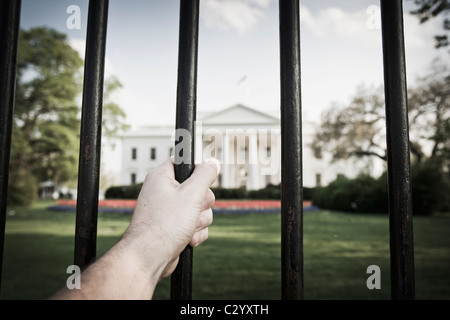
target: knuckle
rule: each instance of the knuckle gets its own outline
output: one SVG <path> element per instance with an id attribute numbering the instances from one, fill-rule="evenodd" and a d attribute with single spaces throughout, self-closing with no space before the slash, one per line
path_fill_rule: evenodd
<path id="1" fill-rule="evenodd" d="M 208 239 L 208 228 L 206 228 L 194 233 L 194 234 L 190 242 L 191 247 L 195 247 L 201 244 Z"/>

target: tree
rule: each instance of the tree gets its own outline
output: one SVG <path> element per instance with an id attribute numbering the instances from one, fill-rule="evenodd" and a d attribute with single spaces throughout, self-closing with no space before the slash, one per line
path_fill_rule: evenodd
<path id="1" fill-rule="evenodd" d="M 333 160 L 345 159 L 351 157 L 359 157 L 374 156 L 386 161 L 386 140 L 384 95 L 382 87 L 372 88 L 361 86 L 357 90 L 349 105 L 339 106 L 335 104 L 323 113 L 321 123 L 316 131 L 311 147 L 316 157 L 320 158 L 324 150 L 331 152 Z M 450 131 L 450 84 L 448 75 L 448 67 L 436 59 L 430 69 L 430 74 L 419 79 L 416 86 L 409 90 L 408 97 L 410 132 L 410 149 L 414 161 L 421 162 L 427 157 L 439 157 L 448 162 Z"/>
<path id="2" fill-rule="evenodd" d="M 311 146 L 314 154 L 317 158 L 321 158 L 324 150 L 331 152 L 333 160 L 345 159 L 352 157 L 374 156 L 386 161 L 386 150 L 384 137 L 385 133 L 385 129 L 384 100 L 382 94 L 382 87 L 376 88 L 369 88 L 361 85 L 357 90 L 356 94 L 348 106 L 339 106 L 335 103 L 327 110 L 322 115 L 321 123 L 315 133 Z"/>
<path id="3" fill-rule="evenodd" d="M 78 107 L 75 100 L 81 88 L 80 69 L 83 63 L 77 52 L 71 48 L 65 35 L 54 30 L 41 27 L 26 31 L 20 30 L 15 107 L 14 116 L 13 141 L 11 155 L 11 173 L 10 186 L 11 190 L 28 194 L 28 199 L 20 204 L 30 204 L 35 195 L 24 190 L 27 186 L 18 186 L 25 177 L 30 176 L 35 181 L 41 181 L 52 180 L 58 183 L 70 179 L 76 173 L 77 153 L 77 137 L 79 130 Z M 10 198 L 10 202 L 16 202 L 13 194 Z"/>
<path id="4" fill-rule="evenodd" d="M 76 179 L 78 165 L 80 121 L 80 106 L 76 103 L 81 91 L 83 62 L 78 53 L 68 43 L 66 35 L 55 30 L 42 27 L 20 31 L 13 134 L 9 186 L 9 204 L 26 205 L 31 203 L 36 194 L 37 182 L 50 180 L 57 184 Z M 112 135 L 117 132 L 122 125 L 125 115 L 118 105 L 108 100 L 110 94 L 122 84 L 114 78 L 111 85 L 106 81 L 105 95 L 107 99 L 104 110 L 108 123 L 106 134 Z"/>
<path id="5" fill-rule="evenodd" d="M 102 122 L 102 134 L 105 138 L 113 140 L 124 133 L 130 126 L 125 123 L 126 114 L 116 102 L 114 102 L 113 95 L 117 90 L 123 87 L 119 80 L 116 77 L 112 76 L 105 80 L 104 87 L 104 92 Z"/>
<path id="6" fill-rule="evenodd" d="M 430 72 L 427 76 L 419 78 L 417 86 L 408 92 L 408 100 L 410 131 L 410 136 L 414 144 L 411 149 L 415 148 L 417 156 L 421 155 L 430 158 L 436 158 L 445 166 L 450 167 L 450 77 L 448 77 L 450 71 L 447 65 L 436 59 L 431 65 Z"/>
<path id="7" fill-rule="evenodd" d="M 411 13 L 418 16 L 420 20 L 420 23 L 424 23 L 430 19 L 436 17 L 440 15 L 447 15 L 450 11 L 450 2 L 447 0 L 414 0 L 414 2 L 417 6 L 417 9 L 411 11 Z M 433 38 L 435 38 L 435 47 L 438 48 L 446 47 L 450 44 L 448 34 L 450 31 L 450 19 L 446 18 L 443 21 L 444 34 L 437 35 Z"/>

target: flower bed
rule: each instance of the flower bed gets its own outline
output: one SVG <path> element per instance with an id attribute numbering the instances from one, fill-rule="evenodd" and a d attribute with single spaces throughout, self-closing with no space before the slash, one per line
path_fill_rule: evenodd
<path id="1" fill-rule="evenodd" d="M 107 207 L 110 208 L 129 208 L 134 209 L 134 208 L 136 204 L 136 200 L 119 200 L 113 199 L 115 200 L 99 200 L 99 208 Z M 57 205 L 62 206 L 76 206 L 77 201 L 76 200 L 72 200 L 60 199 L 62 200 L 57 200 Z"/>
<path id="2" fill-rule="evenodd" d="M 277 200 L 216 200 L 213 209 L 213 213 L 250 213 L 254 212 L 273 213 L 280 212 L 281 205 L 281 201 Z M 109 200 L 99 200 L 99 211 L 104 212 L 132 213 L 136 204 L 136 200 L 122 200 L 113 199 Z M 76 200 L 57 200 L 57 205 L 48 207 L 47 209 L 57 211 L 74 211 L 76 206 Z M 305 211 L 313 211 L 319 208 L 312 206 L 311 201 L 304 201 L 303 206 Z"/>

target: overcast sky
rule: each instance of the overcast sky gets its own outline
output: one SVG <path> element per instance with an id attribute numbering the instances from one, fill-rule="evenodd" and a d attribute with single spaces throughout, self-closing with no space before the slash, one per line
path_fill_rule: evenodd
<path id="1" fill-rule="evenodd" d="M 200 15 L 198 78 L 198 94 L 197 107 L 199 111 L 216 111 L 239 103 L 264 111 L 277 111 L 280 106 L 278 0 L 200 0 Z M 318 122 L 322 111 L 330 106 L 332 102 L 345 103 L 355 92 L 356 87 L 360 84 L 377 86 L 383 83 L 381 36 L 378 13 L 379 2 L 372 0 L 310 0 L 301 2 L 301 24 L 302 102 L 304 119 Z M 171 0 L 110 0 L 107 43 L 106 76 L 115 75 L 125 87 L 115 96 L 126 113 L 128 122 L 134 126 L 153 124 L 173 124 L 175 119 L 178 44 L 179 1 Z M 88 0 L 22 0 L 21 27 L 28 29 L 32 27 L 46 25 L 66 33 L 73 47 L 84 55 Z M 408 83 L 412 85 L 417 77 L 425 73 L 433 58 L 439 55 L 448 60 L 448 53 L 434 49 L 433 35 L 441 33 L 441 19 L 436 19 L 420 25 L 417 18 L 409 14 L 413 6 L 413 1 L 405 1 L 404 16 Z M 79 6 L 81 14 L 81 29 L 71 29 L 67 28 L 67 21 L 71 14 L 66 12 L 70 4 Z"/>

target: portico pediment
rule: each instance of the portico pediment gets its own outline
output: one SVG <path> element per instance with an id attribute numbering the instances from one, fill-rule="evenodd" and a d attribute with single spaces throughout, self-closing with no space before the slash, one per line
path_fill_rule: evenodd
<path id="1" fill-rule="evenodd" d="M 203 125 L 210 126 L 212 125 L 217 126 L 224 126 L 231 125 L 236 126 L 243 125 L 248 126 L 246 125 L 255 126 L 253 125 L 262 126 L 278 126 L 280 122 L 278 118 L 260 111 L 238 104 L 215 113 L 209 115 L 200 119 L 203 123 Z"/>

